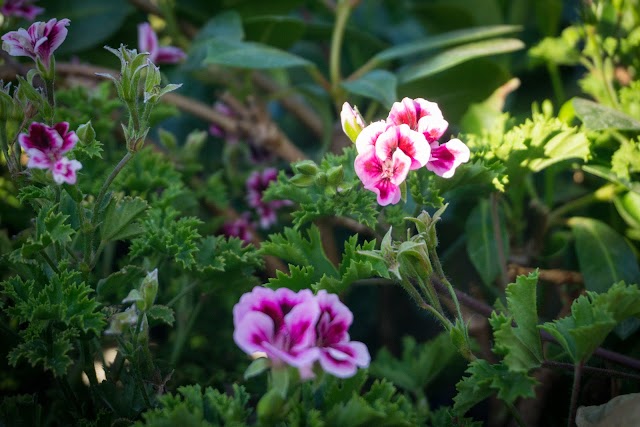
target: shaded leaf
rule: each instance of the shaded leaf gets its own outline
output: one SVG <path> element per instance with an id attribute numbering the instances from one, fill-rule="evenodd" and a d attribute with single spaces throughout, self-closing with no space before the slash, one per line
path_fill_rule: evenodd
<path id="1" fill-rule="evenodd" d="M 524 43 L 516 39 L 493 39 L 471 43 L 456 47 L 435 55 L 426 60 L 409 66 L 399 71 L 398 78 L 401 83 L 407 83 L 419 79 L 424 78 L 451 68 L 461 63 L 477 58 L 485 56 L 489 56 L 516 51 L 525 47 Z"/>
<path id="2" fill-rule="evenodd" d="M 580 269 L 584 277 L 586 288 L 591 291 L 605 292 L 616 282 L 623 280 L 629 283 L 640 283 L 640 269 L 635 254 L 627 242 L 616 231 L 606 224 L 598 220 L 584 217 L 574 217 L 569 219 L 568 224 L 571 228 L 575 239 L 576 250 Z"/>
<path id="3" fill-rule="evenodd" d="M 574 98 L 572 101 L 576 114 L 582 121 L 586 128 L 594 130 L 612 129 L 625 130 L 631 130 L 640 131 L 640 122 L 620 111 L 597 103 L 592 101 L 580 98 Z"/>
<path id="4" fill-rule="evenodd" d="M 396 88 L 397 84 L 397 77 L 392 73 L 385 70 L 374 70 L 364 75 L 356 80 L 346 81 L 342 82 L 341 86 L 351 93 L 373 99 L 379 102 L 385 107 L 390 108 L 397 98 Z"/>
<path id="5" fill-rule="evenodd" d="M 302 66 L 309 66 L 313 64 L 305 59 L 296 55 L 262 44 L 251 42 L 245 42 L 228 39 L 217 38 L 209 42 L 207 54 L 203 61 L 204 65 L 214 64 L 251 69 L 265 69 L 284 68 Z"/>
<path id="6" fill-rule="evenodd" d="M 114 198 L 111 200 L 106 210 L 102 227 L 102 240 L 106 242 L 127 239 L 144 232 L 142 225 L 134 222 L 145 212 L 148 206 L 146 201 L 138 197 L 134 198 L 129 197 L 125 197 L 117 202 Z"/>

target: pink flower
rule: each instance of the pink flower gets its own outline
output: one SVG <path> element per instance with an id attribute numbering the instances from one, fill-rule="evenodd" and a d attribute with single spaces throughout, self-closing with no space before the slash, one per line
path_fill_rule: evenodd
<path id="1" fill-rule="evenodd" d="M 395 125 L 407 125 L 412 129 L 422 134 L 430 146 L 430 157 L 426 165 L 427 169 L 444 178 L 449 178 L 453 176 L 457 167 L 462 163 L 468 162 L 470 156 L 470 152 L 467 146 L 457 138 L 441 145 L 438 141 L 448 128 L 448 123 L 444 118 L 437 104 L 420 98 L 415 99 L 405 98 L 400 102 L 394 103 L 387 119 L 387 123 Z"/>
<path id="2" fill-rule="evenodd" d="M 468 147 L 463 142 L 458 139 L 452 139 L 445 144 L 432 143 L 431 157 L 426 166 L 428 170 L 432 171 L 443 178 L 449 178 L 453 176 L 457 167 L 462 163 L 468 162 L 470 157 L 470 152 Z"/>
<path id="3" fill-rule="evenodd" d="M 31 25 L 28 30 L 21 28 L 19 30 L 10 32 L 2 36 L 3 44 L 3 49 L 13 56 L 26 56 L 31 58 L 35 61 L 40 61 L 48 71 L 51 63 L 51 57 L 54 51 L 60 46 L 67 36 L 68 30 L 65 28 L 70 24 L 70 20 L 65 18 L 58 21 L 54 18 L 45 23 L 43 22 L 36 22 Z"/>
<path id="4" fill-rule="evenodd" d="M 317 301 L 320 308 L 320 315 L 316 327 L 317 340 L 315 345 L 320 349 L 319 362 L 323 370 L 339 378 L 347 378 L 355 375 L 358 367 L 368 367 L 371 359 L 366 345 L 361 342 L 350 341 L 348 330 L 353 320 L 353 316 L 351 312 L 339 299 L 337 295 L 328 293 L 324 290 L 320 290 L 316 296 Z"/>
<path id="5" fill-rule="evenodd" d="M 418 130 L 418 121 L 424 117 L 429 117 L 443 119 L 443 116 L 437 104 L 421 98 L 411 99 L 406 97 L 401 101 L 393 104 L 387 119 L 387 122 L 394 125 L 407 124 L 412 130 Z"/>
<path id="6" fill-rule="evenodd" d="M 300 368 L 305 372 L 309 372 L 311 366 L 318 357 L 319 351 L 314 345 L 316 341 L 316 335 L 315 326 L 321 311 L 310 290 L 303 290 L 297 293 L 285 288 L 274 290 L 258 286 L 251 292 L 243 295 L 233 309 L 234 325 L 234 340 L 241 349 L 251 355 L 257 352 L 265 352 L 275 367 L 279 367 L 285 364 Z"/>
<path id="7" fill-rule="evenodd" d="M 278 172 L 276 168 L 267 168 L 261 172 L 256 170 L 250 175 L 246 182 L 247 194 L 247 201 L 250 206 L 255 209 L 259 217 L 259 224 L 264 229 L 268 228 L 277 221 L 276 211 L 282 207 L 290 204 L 290 201 L 284 200 L 264 201 L 262 196 L 264 191 L 267 189 L 270 183 L 276 181 Z"/>
<path id="8" fill-rule="evenodd" d="M 405 179 L 409 170 L 419 168 L 425 165 L 430 157 L 430 146 L 421 134 L 411 129 L 406 124 L 394 125 L 382 121 L 372 123 L 360 132 L 356 141 L 356 148 L 359 153 L 355 160 L 354 167 L 356 173 L 366 188 L 376 193 L 379 205 L 395 204 L 401 199 L 401 193 L 399 187 Z"/>
<path id="9" fill-rule="evenodd" d="M 363 183 L 365 188 L 376 193 L 378 203 L 383 206 L 398 203 L 401 197 L 400 185 L 405 180 L 412 163 L 411 159 L 401 149 L 396 149 L 391 156 L 383 160 L 378 157 L 376 148 L 372 148 L 368 151 L 360 154 L 356 157 L 354 164 L 354 168 L 357 175 Z"/>
<path id="10" fill-rule="evenodd" d="M 51 170 L 55 182 L 59 184 L 65 182 L 69 184 L 75 184 L 76 180 L 76 171 L 82 168 L 81 163 L 76 160 L 70 160 L 62 155 L 74 147 L 78 139 L 74 131 L 69 131 L 69 124 L 66 122 L 57 123 L 53 128 L 41 123 L 33 122 L 29 128 L 29 134 L 20 134 L 18 139 L 21 146 L 28 156 L 29 160 L 27 166 L 28 168 L 45 169 Z"/>
<path id="11" fill-rule="evenodd" d="M 41 14 L 45 9 L 32 5 L 32 1 L 38 1 L 36 0 L 5 0 L 3 5 L 0 8 L 0 14 L 6 17 L 13 16 L 20 17 L 25 19 L 29 21 L 33 21 L 37 15 Z"/>
<path id="12" fill-rule="evenodd" d="M 171 46 L 159 46 L 157 35 L 151 27 L 149 23 L 143 23 L 138 25 L 138 44 L 140 52 L 149 52 L 149 59 L 156 64 L 162 63 L 171 64 L 180 62 L 187 56 L 180 48 Z"/>
<path id="13" fill-rule="evenodd" d="M 237 237 L 244 241 L 246 245 L 253 240 L 253 236 L 251 224 L 249 220 L 249 213 L 245 212 L 241 217 L 236 219 L 232 221 L 226 222 L 222 225 L 222 233 L 229 237 Z"/>

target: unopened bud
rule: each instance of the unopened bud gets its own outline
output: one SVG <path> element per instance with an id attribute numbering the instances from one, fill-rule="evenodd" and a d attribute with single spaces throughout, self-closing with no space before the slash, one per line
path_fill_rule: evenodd
<path id="1" fill-rule="evenodd" d="M 343 105 L 341 113 L 341 120 L 342 128 L 344 132 L 349 138 L 354 144 L 358 136 L 365 126 L 364 120 L 355 106 L 353 107 L 349 104 L 346 101 Z"/>

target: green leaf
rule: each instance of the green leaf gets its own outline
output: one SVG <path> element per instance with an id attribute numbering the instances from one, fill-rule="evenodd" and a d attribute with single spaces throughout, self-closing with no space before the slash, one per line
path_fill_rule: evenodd
<path id="1" fill-rule="evenodd" d="M 394 384 L 409 391 L 419 394 L 445 369 L 456 355 L 457 351 L 447 333 L 441 333 L 435 338 L 427 342 L 418 344 L 412 336 L 403 337 L 403 349 L 401 358 L 396 358 L 385 348 L 381 349 L 369 369 L 370 374 L 381 379 L 386 378 Z"/>
<path id="2" fill-rule="evenodd" d="M 485 56 L 489 56 L 516 51 L 525 47 L 524 43 L 516 39 L 491 39 L 467 44 L 453 48 L 433 56 L 421 62 L 409 66 L 399 71 L 398 78 L 400 83 L 406 83 L 433 75 L 453 67 L 469 60 Z"/>
<path id="3" fill-rule="evenodd" d="M 153 305 L 146 313 L 150 320 L 166 324 L 172 326 L 175 320 L 174 315 L 174 310 L 168 306 L 162 305 Z"/>
<path id="4" fill-rule="evenodd" d="M 382 62 L 404 57 L 411 57 L 417 54 L 436 49 L 502 35 L 521 31 L 523 27 L 508 25 L 491 26 L 477 27 L 438 34 L 429 37 L 425 40 L 421 40 L 392 47 L 376 54 L 374 58 L 378 61 Z"/>
<path id="5" fill-rule="evenodd" d="M 218 38 L 211 41 L 208 46 L 207 56 L 203 60 L 204 65 L 214 64 L 251 69 L 264 69 L 285 68 L 303 66 L 312 66 L 313 64 L 307 60 L 294 54 L 265 45 L 253 42 L 244 42 L 235 40 Z"/>
<path id="6" fill-rule="evenodd" d="M 490 203 L 486 200 L 480 200 L 479 204 L 474 208 L 467 219 L 465 229 L 467 236 L 467 252 L 471 261 L 480 275 L 485 284 L 490 285 L 501 274 L 501 267 L 498 255 L 498 243 L 502 246 L 502 252 L 506 260 L 509 255 L 509 240 L 501 210 L 498 211 L 500 229 L 496 231 L 492 220 Z M 496 236 L 500 238 L 500 242 L 496 242 Z"/>
<path id="7" fill-rule="evenodd" d="M 554 321 L 543 324 L 539 327 L 551 334 L 568 354 L 574 363 L 586 362 L 593 352 L 604 340 L 617 324 L 616 320 L 606 307 L 594 305 L 590 297 L 583 295 L 574 301 L 571 308 L 571 315 Z"/>
<path id="8" fill-rule="evenodd" d="M 310 285 L 315 282 L 314 277 L 314 270 L 313 266 L 298 266 L 289 264 L 289 275 L 279 270 L 276 271 L 276 278 L 269 278 L 269 282 L 267 286 L 272 289 L 287 288 L 297 292 L 303 289 L 308 289 Z"/>
<path id="9" fill-rule="evenodd" d="M 586 128 L 594 130 L 614 129 L 623 130 L 629 130 L 640 131 L 640 122 L 620 111 L 597 103 L 592 101 L 580 98 L 574 98 L 572 101 L 576 114 L 582 121 Z"/>
<path id="10" fill-rule="evenodd" d="M 385 70 L 374 70 L 355 80 L 341 82 L 341 86 L 349 92 L 358 95 L 378 101 L 385 107 L 390 108 L 397 98 L 397 77 L 392 73 Z"/>
<path id="11" fill-rule="evenodd" d="M 247 368 L 244 374 L 244 379 L 246 380 L 259 375 L 266 371 L 270 367 L 270 363 L 268 359 L 269 358 L 261 357 L 252 362 Z"/>
<path id="12" fill-rule="evenodd" d="M 614 198 L 614 204 L 618 212 L 623 219 L 630 227 L 640 229 L 640 194 L 629 191 L 622 195 L 619 195 Z"/>
<path id="13" fill-rule="evenodd" d="M 576 133 L 574 129 L 560 132 L 546 141 L 544 145 L 544 149 L 543 158 L 536 158 L 529 161 L 527 165 L 530 170 L 537 172 L 551 165 L 567 159 L 576 158 L 586 159 L 590 152 L 589 145 L 589 141 L 586 135 L 581 132 Z"/>
<path id="14" fill-rule="evenodd" d="M 232 10 L 233 11 L 225 11 L 220 13 L 208 20 L 206 24 L 202 26 L 194 39 L 194 44 L 209 39 L 221 38 L 240 41 L 240 40 L 244 39 L 244 34 L 241 17 L 237 12 Z"/>
<path id="15" fill-rule="evenodd" d="M 124 267 L 120 270 L 112 273 L 107 277 L 99 280 L 96 288 L 97 300 L 114 304 L 119 304 L 125 297 L 133 283 L 140 283 L 147 273 L 144 269 L 138 266 L 129 265 Z"/>
<path id="16" fill-rule="evenodd" d="M 543 359 L 541 342 L 537 326 L 538 322 L 536 298 L 536 288 L 538 277 L 537 272 L 526 276 L 518 276 L 515 283 L 509 284 L 506 289 L 506 294 L 508 314 L 498 314 L 494 311 L 490 319 L 491 325 L 494 331 L 495 342 L 493 351 L 504 356 L 504 363 L 510 371 L 518 371 L 526 373 L 530 370 L 539 366 Z M 514 321 L 516 326 L 511 326 Z"/>
<path id="17" fill-rule="evenodd" d="M 83 50 L 99 45 L 117 32 L 123 24 L 126 17 L 134 11 L 131 3 L 125 0 L 115 0 L 106 2 L 99 0 L 66 0 L 53 2 L 46 7 L 45 14 L 46 18 L 67 18 L 71 20 L 66 39 L 58 49 L 56 53 L 66 54 Z"/>
<path id="18" fill-rule="evenodd" d="M 134 198 L 129 197 L 125 197 L 119 201 L 112 199 L 109 204 L 106 210 L 102 227 L 102 240 L 105 242 L 128 239 L 137 235 L 144 231 L 142 225 L 134 222 L 144 214 L 148 206 L 146 201 L 138 197 Z"/>
<path id="19" fill-rule="evenodd" d="M 259 252 L 264 255 L 270 255 L 278 257 L 289 263 L 299 266 L 313 266 L 314 275 L 312 283 L 317 282 L 325 274 L 336 277 L 338 272 L 334 266 L 325 255 L 321 239 L 320 232 L 317 226 L 313 225 L 307 229 L 308 239 L 304 238 L 300 232 L 288 227 L 285 228 L 282 234 L 275 234 L 269 235 L 268 241 L 263 242 Z"/>
<path id="20" fill-rule="evenodd" d="M 490 365 L 486 360 L 478 359 L 470 363 L 466 371 L 469 375 L 456 384 L 458 393 L 454 398 L 454 411 L 463 414 L 483 400 L 496 393 L 498 398 L 510 404 L 514 403 L 517 398 L 524 397 L 535 397 L 534 388 L 537 384 L 536 380 L 521 372 L 510 371 L 505 364 Z"/>
<path id="21" fill-rule="evenodd" d="M 571 228 L 575 239 L 576 249 L 580 270 L 583 274 L 587 290 L 601 292 L 605 292 L 615 283 L 622 280 L 631 283 L 640 283 L 640 269 L 635 254 L 627 242 L 616 231 L 606 224 L 595 219 L 583 217 L 573 217 L 568 220 L 568 224 Z"/>

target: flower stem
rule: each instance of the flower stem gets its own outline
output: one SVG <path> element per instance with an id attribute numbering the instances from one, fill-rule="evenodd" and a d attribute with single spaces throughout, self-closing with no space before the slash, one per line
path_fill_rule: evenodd
<path id="1" fill-rule="evenodd" d="M 595 202 L 604 202 L 612 200 L 613 198 L 621 189 L 614 184 L 606 184 L 594 192 L 578 198 L 566 203 L 549 213 L 548 218 L 548 224 L 551 225 L 558 223 L 562 216 L 572 211 L 583 207 Z"/>
<path id="2" fill-rule="evenodd" d="M 40 254 L 46 262 L 56 274 L 59 274 L 60 272 L 57 266 L 46 252 L 46 250 L 41 250 Z"/>
<path id="3" fill-rule="evenodd" d="M 205 297 L 201 297 L 198 301 L 195 307 L 191 312 L 191 315 L 186 325 L 178 330 L 178 335 L 171 357 L 170 362 L 171 366 L 175 366 L 180 357 L 183 348 L 186 342 L 189 333 L 193 327 L 201 309 L 202 309 Z"/>
<path id="4" fill-rule="evenodd" d="M 508 402 L 504 402 L 508 410 L 514 419 L 518 426 L 522 427 L 526 427 L 526 425 L 520 414 L 513 404 Z"/>
<path id="5" fill-rule="evenodd" d="M 584 362 L 580 361 L 580 362 L 574 365 L 574 377 L 572 389 L 571 398 L 569 418 L 567 426 L 572 427 L 575 425 L 575 420 L 577 408 L 578 397 L 580 388 L 581 376 L 583 368 Z"/>
<path id="6" fill-rule="evenodd" d="M 338 107 L 341 103 L 338 95 L 341 79 L 340 64 L 342 43 L 347 22 L 350 15 L 352 6 L 350 1 L 345 1 L 343 0 L 338 3 L 336 10 L 336 21 L 333 30 L 330 51 L 330 55 L 329 70 L 332 94 L 335 102 Z"/>

